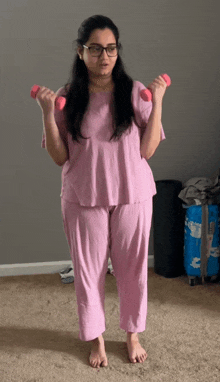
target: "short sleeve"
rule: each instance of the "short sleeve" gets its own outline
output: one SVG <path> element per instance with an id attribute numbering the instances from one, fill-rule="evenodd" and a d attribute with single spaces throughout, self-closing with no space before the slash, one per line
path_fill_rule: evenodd
<path id="1" fill-rule="evenodd" d="M 63 141 L 68 152 L 68 144 L 67 131 L 65 123 L 64 115 L 63 110 L 59 110 L 55 109 L 54 114 L 55 121 L 58 127 L 61 138 Z M 41 144 L 41 148 L 46 148 L 46 138 L 43 130 Z M 61 96 L 65 96 L 65 92 L 63 86 L 61 89 L 60 87 L 56 93 L 58 97 Z"/>
<path id="2" fill-rule="evenodd" d="M 139 127 L 141 130 L 141 139 L 145 130 L 152 111 L 152 107 L 153 107 L 152 101 L 147 102 L 142 99 L 140 95 L 141 90 L 146 89 L 146 87 L 142 83 L 138 81 L 134 81 L 133 89 L 132 94 L 132 99 L 135 115 L 136 122 Z M 166 138 L 163 127 L 162 122 L 161 125 L 161 136 L 160 141 L 165 140 Z"/>

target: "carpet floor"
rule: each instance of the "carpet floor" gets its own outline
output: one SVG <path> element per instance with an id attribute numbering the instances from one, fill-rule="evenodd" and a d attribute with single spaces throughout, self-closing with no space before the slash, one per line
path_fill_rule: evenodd
<path id="1" fill-rule="evenodd" d="M 148 310 L 146 330 L 138 335 L 140 342 L 149 356 L 144 363 L 131 364 L 128 357 L 126 341 L 126 333 L 119 328 L 119 302 L 115 277 L 111 274 L 106 274 L 105 297 L 106 330 L 103 334 L 108 362 L 108 366 L 98 369 L 92 368 L 89 364 L 90 343 L 82 341 L 78 338 L 78 322 L 77 307 L 74 283 L 66 284 L 61 283 L 60 274 L 4 277 L 0 278 L 1 307 L 0 314 L 0 382 L 85 382 L 89 381 L 114 382 L 137 382 L 141 381 L 156 382 L 220 382 L 220 283 L 207 283 L 191 287 L 186 276 L 169 279 L 155 274 L 153 268 L 148 269 Z"/>

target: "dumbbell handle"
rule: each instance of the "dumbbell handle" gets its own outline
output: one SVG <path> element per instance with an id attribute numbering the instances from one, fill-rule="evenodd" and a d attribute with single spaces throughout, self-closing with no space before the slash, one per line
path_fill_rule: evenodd
<path id="1" fill-rule="evenodd" d="M 148 89 L 143 89 L 140 93 L 140 95 L 143 100 L 148 102 L 152 100 L 152 94 L 151 90 L 147 88 Z M 171 85 L 171 81 L 170 77 L 166 74 L 163 74 L 161 75 L 163 79 L 164 79 L 167 84 L 167 88 L 168 87 Z"/>
<path id="2" fill-rule="evenodd" d="M 56 97 L 55 102 L 55 109 L 60 110 L 62 110 L 64 107 L 66 103 L 66 99 L 65 98 L 60 96 L 61 97 Z M 31 89 L 31 90 L 30 94 L 33 99 L 36 99 L 37 94 L 40 89 L 40 86 L 36 85 L 33 85 Z"/>

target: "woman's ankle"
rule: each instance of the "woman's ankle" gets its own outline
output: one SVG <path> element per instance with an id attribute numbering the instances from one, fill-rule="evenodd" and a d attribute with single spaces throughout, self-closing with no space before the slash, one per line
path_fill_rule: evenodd
<path id="1" fill-rule="evenodd" d="M 91 341 L 93 343 L 99 343 L 103 340 L 103 336 L 101 334 L 100 336 L 96 338 Z"/>

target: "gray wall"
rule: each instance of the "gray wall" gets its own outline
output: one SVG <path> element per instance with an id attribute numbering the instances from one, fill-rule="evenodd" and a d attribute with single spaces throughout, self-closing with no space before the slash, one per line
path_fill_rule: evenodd
<path id="1" fill-rule="evenodd" d="M 187 1 L 105 0 L 90 1 L 86 0 L 28 0 L 1 0 L 0 11 L 1 16 L 0 31 L 1 108 L 0 113 L 1 130 L 0 223 L 1 230 L 0 243 L 0 264 L 27 263 L 70 260 L 69 251 L 62 224 L 60 197 L 61 185 L 61 167 L 56 166 L 45 149 L 40 148 L 43 127 L 41 110 L 37 103 L 30 97 L 30 90 L 33 84 L 43 85 L 55 91 L 67 81 L 74 54 L 71 42 L 77 38 L 77 30 L 83 20 L 95 14 L 102 14 L 111 18 L 119 28 L 123 47 L 122 57 L 128 72 L 134 80 L 138 80 L 146 85 L 163 72 L 170 75 L 172 83 L 164 96 L 162 122 L 167 139 L 161 143 L 155 154 L 149 161 L 155 180 L 168 179 L 176 179 L 184 182 L 194 176 L 209 176 L 219 167 L 220 159 L 219 141 L 220 113 L 220 74 L 219 70 L 220 54 L 220 45 L 219 0 L 202 1 L 198 0 Z"/>

